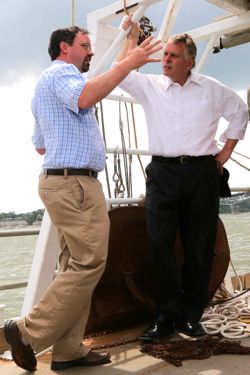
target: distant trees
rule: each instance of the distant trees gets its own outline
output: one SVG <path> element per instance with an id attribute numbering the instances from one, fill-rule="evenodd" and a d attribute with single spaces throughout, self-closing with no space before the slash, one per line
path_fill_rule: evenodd
<path id="1" fill-rule="evenodd" d="M 250 212 L 250 193 L 237 193 L 232 195 L 232 197 L 228 198 L 222 198 L 220 201 L 220 213 L 235 213 Z"/>
<path id="2" fill-rule="evenodd" d="M 42 220 L 44 213 L 44 209 L 38 209 L 38 210 L 26 213 L 24 213 L 16 214 L 16 213 L 12 211 L 7 213 L 0 213 L 0 221 L 24 221 L 28 224 L 26 225 L 32 225 L 35 223 L 40 223 Z"/>
<path id="3" fill-rule="evenodd" d="M 233 194 L 231 198 L 222 198 L 220 201 L 220 213 L 231 213 L 250 212 L 250 193 L 237 193 Z M 43 217 L 44 213 L 44 209 L 38 209 L 38 210 L 30 212 L 17 214 L 13 211 L 6 213 L 0 213 L 0 222 L 25 221 L 27 225 L 33 225 L 34 223 L 38 224 L 42 222 Z"/>

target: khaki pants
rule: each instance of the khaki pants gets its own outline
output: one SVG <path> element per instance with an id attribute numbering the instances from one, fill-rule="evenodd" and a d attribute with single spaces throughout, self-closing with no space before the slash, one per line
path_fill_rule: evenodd
<path id="1" fill-rule="evenodd" d="M 72 360 L 86 355 L 88 351 L 82 342 L 90 308 L 92 293 L 104 270 L 106 262 L 108 246 L 109 224 L 106 203 L 100 182 L 94 178 L 83 176 L 47 176 L 41 175 L 39 182 L 39 194 L 50 216 L 52 222 L 57 228 L 61 248 L 59 273 L 45 293 L 39 302 L 27 316 L 17 322 L 24 339 L 33 347 L 34 351 L 39 352 L 53 345 L 52 359 L 58 361 Z"/>

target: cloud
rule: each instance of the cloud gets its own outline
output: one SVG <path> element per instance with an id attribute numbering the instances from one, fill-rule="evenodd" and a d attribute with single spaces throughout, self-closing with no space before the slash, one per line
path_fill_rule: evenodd
<path id="1" fill-rule="evenodd" d="M 22 212 L 40 208 L 42 204 L 38 196 L 37 189 L 38 176 L 42 162 L 42 157 L 35 153 L 31 140 L 33 129 L 33 119 L 30 109 L 30 103 L 36 79 L 42 70 L 50 64 L 47 48 L 50 35 L 53 30 L 70 25 L 71 21 L 71 0 L 0 0 L 0 31 L 1 35 L 0 44 L 1 55 L 0 98 L 1 105 L 0 118 L 0 161 L 3 178 L 1 189 L 1 204 L 0 211 L 11 211 Z M 203 72 L 215 77 L 236 90 L 244 90 L 244 101 L 246 87 L 250 85 L 250 54 L 249 44 L 223 51 L 219 54 L 210 56 Z M 218 14 L 218 10 L 204 1 L 203 12 L 197 4 L 197 0 L 184 0 L 180 18 L 176 24 L 174 32 L 182 32 L 209 22 Z M 76 24 L 86 27 L 86 14 L 103 6 L 111 4 L 112 0 L 99 0 L 95 1 L 77 0 L 76 5 Z M 146 15 L 151 17 L 154 26 L 159 27 L 159 15 L 164 13 L 169 1 L 165 0 L 150 9 Z M 248 154 L 250 134 L 248 130 L 246 140 L 239 143 L 240 149 Z M 160 72 L 161 64 L 149 66 Z M 145 133 L 138 138 L 140 143 L 145 137 Z M 232 182 L 239 183 L 234 178 L 232 173 Z M 112 131 L 117 126 L 116 122 L 112 127 Z M 239 175 L 243 178 L 243 172 Z"/>
<path id="2" fill-rule="evenodd" d="M 13 83 L 21 76 L 34 75 L 38 75 L 49 63 L 49 57 L 47 53 L 48 42 L 51 32 L 57 28 L 69 26 L 71 23 L 71 0 L 37 0 L 33 1 L 27 0 L 1 0 L 0 5 L 0 28 L 1 67 L 0 84 Z M 204 68 L 203 72 L 221 80 L 226 84 L 236 89 L 245 89 L 246 81 L 250 79 L 249 67 L 250 65 L 250 49 L 249 44 L 227 50 L 223 50 L 217 55 L 212 55 Z M 225 12 L 205 1 L 199 1 L 200 5 L 197 7 L 197 0 L 185 0 L 173 31 L 174 33 L 186 31 L 203 25 L 208 23 L 216 16 L 223 14 Z M 96 10 L 104 6 L 110 5 L 113 1 L 107 0 L 83 1 L 75 1 L 75 23 L 79 25 L 86 26 L 86 16 L 88 12 Z M 164 0 L 150 7 L 145 13 L 150 18 L 155 26 L 159 29 L 162 15 L 165 13 L 168 1 Z"/>

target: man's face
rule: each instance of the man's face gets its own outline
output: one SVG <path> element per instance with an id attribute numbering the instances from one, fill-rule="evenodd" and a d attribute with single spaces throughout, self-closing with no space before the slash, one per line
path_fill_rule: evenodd
<path id="1" fill-rule="evenodd" d="M 83 34 L 79 32 L 76 36 L 72 45 L 73 46 L 68 46 L 68 54 L 69 62 L 73 63 L 79 70 L 81 73 L 86 72 L 89 70 L 91 58 L 95 54 L 92 52 L 90 39 L 88 35 L 89 34 Z"/>
<path id="2" fill-rule="evenodd" d="M 167 76 L 175 82 L 179 82 L 182 86 L 186 81 L 193 66 L 194 61 L 191 57 L 187 55 L 186 47 L 184 43 L 181 42 L 177 44 L 173 44 L 172 42 L 168 42 L 165 48 L 163 58 L 162 57 L 163 74 Z"/>

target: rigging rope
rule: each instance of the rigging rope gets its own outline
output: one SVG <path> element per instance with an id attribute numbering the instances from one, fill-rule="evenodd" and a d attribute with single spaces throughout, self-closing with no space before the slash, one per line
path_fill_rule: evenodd
<path id="1" fill-rule="evenodd" d="M 131 185 L 129 181 L 129 176 L 128 163 L 127 156 L 125 139 L 123 129 L 123 123 L 121 113 L 121 100 L 119 100 L 119 126 L 121 138 L 122 147 L 123 155 L 123 162 L 124 166 L 125 180 L 127 192 L 127 196 L 128 198 L 131 197 L 131 193 L 130 188 Z"/>
<path id="2" fill-rule="evenodd" d="M 250 171 L 250 168 L 249 168 L 241 163 L 237 160 L 231 156 L 230 155 L 230 160 L 231 160 L 240 166 L 248 171 Z M 233 153 L 243 157 L 249 160 L 250 160 L 250 157 L 247 156 L 238 152 L 233 150 Z M 223 145 L 221 143 L 217 142 L 218 146 L 223 147 Z"/>
<path id="3" fill-rule="evenodd" d="M 250 171 L 250 168 L 244 165 L 232 157 L 230 157 L 231 160 L 243 168 L 248 171 Z"/>
<path id="4" fill-rule="evenodd" d="M 125 185 L 124 187 L 122 176 L 120 162 L 120 157 L 117 151 L 115 151 L 114 154 L 114 173 L 112 178 L 115 183 L 115 187 L 114 192 L 115 198 L 122 198 L 124 197 L 125 189 Z"/>
<path id="5" fill-rule="evenodd" d="M 131 108 L 132 120 L 134 135 L 135 146 L 137 150 L 138 149 L 138 145 L 137 134 L 135 123 L 134 108 L 134 106 L 132 102 L 131 104 Z M 145 181 L 146 179 L 146 175 L 141 159 L 140 155 L 137 155 L 138 160 L 143 174 L 144 176 Z"/>
<path id="6" fill-rule="evenodd" d="M 241 153 L 237 151 L 233 150 L 233 153 L 243 157 L 249 160 L 250 160 L 250 157 Z M 218 146 L 223 147 L 223 144 L 222 144 L 218 142 L 217 141 Z"/>
<path id="7" fill-rule="evenodd" d="M 102 101 L 100 101 L 101 117 L 102 133 L 105 146 L 106 148 L 106 136 L 105 132 L 104 119 L 103 110 Z M 108 171 L 107 164 L 105 164 L 105 173 L 107 186 L 109 199 L 110 197 L 111 199 L 111 193 L 109 180 L 109 176 Z M 99 126 L 100 124 L 98 113 L 98 108 L 95 104 L 94 109 L 95 107 L 95 114 L 98 124 Z"/>
<path id="8" fill-rule="evenodd" d="M 132 185 L 132 154 L 129 154 L 128 157 L 129 162 L 128 173 L 128 181 L 129 193 L 128 197 L 132 197 L 133 196 Z M 130 125 L 128 111 L 128 107 L 126 102 L 124 102 L 126 113 L 127 124 L 128 132 L 128 140 L 129 148 L 131 148 L 131 142 Z"/>
<path id="9" fill-rule="evenodd" d="M 232 268 L 236 278 L 239 284 L 239 291 L 242 292 L 243 290 L 242 282 L 241 281 L 239 275 L 238 275 L 234 266 L 231 257 L 230 259 L 230 264 Z"/>

